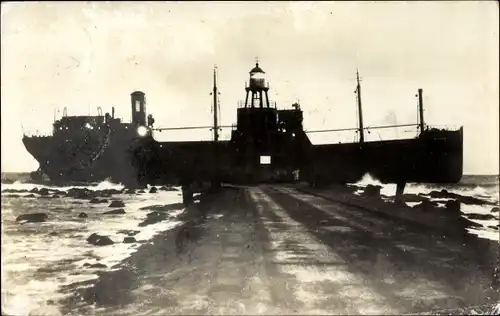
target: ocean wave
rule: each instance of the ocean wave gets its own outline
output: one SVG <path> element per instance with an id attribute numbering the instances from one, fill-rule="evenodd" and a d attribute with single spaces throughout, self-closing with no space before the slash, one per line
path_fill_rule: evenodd
<path id="1" fill-rule="evenodd" d="M 16 190 L 18 191 L 25 190 L 29 191 L 35 189 L 39 190 L 43 188 L 50 189 L 56 189 L 60 191 L 67 191 L 71 189 L 86 189 L 94 191 L 114 189 L 119 190 L 124 190 L 124 185 L 120 183 L 114 183 L 108 180 L 103 181 L 98 183 L 93 183 L 85 185 L 79 185 L 59 186 L 47 184 L 41 184 L 29 182 L 24 182 L 19 180 L 12 183 L 2 184 L 2 192 L 9 190 Z"/>
<path id="2" fill-rule="evenodd" d="M 122 200 L 125 204 L 125 215 L 102 215 L 109 210 L 108 204 L 89 204 L 88 200 L 80 204 L 74 204 L 72 198 L 64 197 L 49 199 L 37 199 L 35 203 L 24 203 L 31 200 L 24 198 L 2 199 L 2 310 L 11 315 L 59 315 L 56 302 L 70 293 L 60 293 L 61 287 L 77 282 L 97 279 L 97 271 L 104 269 L 109 271 L 118 267 L 123 261 L 135 252 L 142 243 L 146 243 L 159 233 L 174 228 L 182 222 L 175 219 L 185 210 L 181 208 L 169 212 L 169 220 L 142 227 L 137 225 L 144 220 L 149 211 L 140 208 L 153 205 L 179 204 L 182 199 L 178 192 L 160 191 L 154 194 L 146 193 L 138 195 L 117 194 L 112 198 Z M 20 224 L 15 221 L 16 216 L 34 211 L 47 213 L 49 217 L 46 222 Z M 115 243 L 104 247 L 90 245 L 85 239 L 93 233 L 109 236 Z M 120 186 L 106 181 L 93 186 L 84 186 L 90 190 L 120 189 Z M 15 183 L 10 185 L 11 189 L 23 190 L 46 187 L 33 184 Z M 135 243 L 124 243 L 125 232 L 134 230 Z M 77 218 L 80 212 L 88 213 L 88 218 L 84 219 Z M 72 187 L 56 187 L 57 190 L 68 190 Z M 100 264 L 105 266 L 89 267 L 89 265 Z"/>

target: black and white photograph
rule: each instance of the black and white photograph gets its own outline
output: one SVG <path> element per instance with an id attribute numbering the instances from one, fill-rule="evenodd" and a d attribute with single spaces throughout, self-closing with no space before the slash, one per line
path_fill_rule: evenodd
<path id="1" fill-rule="evenodd" d="M 1 316 L 278 315 L 500 315 L 500 187 L 499 1 L 6 1 L 1 3 Z"/>

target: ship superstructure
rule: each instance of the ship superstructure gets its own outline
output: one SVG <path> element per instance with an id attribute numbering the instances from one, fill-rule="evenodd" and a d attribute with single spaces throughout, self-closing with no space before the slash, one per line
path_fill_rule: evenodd
<path id="1" fill-rule="evenodd" d="M 271 102 L 268 95 L 269 85 L 264 72 L 257 62 L 255 67 L 251 70 L 248 84 L 245 88 L 246 97 L 242 105 L 237 110 L 237 121 L 236 128 L 232 131 L 229 150 L 232 154 L 231 165 L 237 169 L 243 169 L 245 174 L 244 178 L 250 180 L 253 175 L 263 179 L 281 174 L 291 175 L 293 171 L 305 164 L 305 156 L 310 149 L 311 144 L 304 132 L 302 124 L 303 114 L 298 103 L 292 105 L 291 109 L 277 109 L 276 104 Z"/>

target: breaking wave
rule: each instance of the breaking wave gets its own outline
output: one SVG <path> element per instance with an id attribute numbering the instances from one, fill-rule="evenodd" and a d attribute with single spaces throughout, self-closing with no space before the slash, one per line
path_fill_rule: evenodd
<path id="1" fill-rule="evenodd" d="M 473 228 L 468 228 L 468 231 L 482 238 L 499 241 L 499 217 L 498 208 L 495 212 L 494 207 L 498 207 L 499 197 L 499 177 L 495 175 L 488 176 L 464 175 L 461 181 L 456 184 L 446 184 L 442 185 L 434 184 L 408 183 L 405 188 L 404 193 L 409 194 L 419 195 L 427 198 L 431 201 L 438 202 L 438 207 L 444 207 L 447 200 L 453 200 L 453 198 L 432 197 L 430 193 L 445 190 L 450 193 L 456 194 L 462 197 L 468 197 L 478 199 L 484 203 L 478 204 L 467 204 L 461 203 L 460 208 L 463 217 L 479 225 L 481 227 Z M 385 184 L 369 174 L 365 174 L 361 180 L 351 185 L 359 187 L 355 194 L 360 194 L 363 188 L 369 185 L 381 186 L 380 193 L 388 200 L 392 200 L 396 192 L 396 184 Z M 410 206 L 417 203 L 406 203 Z"/>
<path id="2" fill-rule="evenodd" d="M 405 188 L 405 194 L 428 194 L 433 191 L 447 190 L 449 192 L 465 196 L 480 198 L 485 198 L 493 202 L 498 202 L 499 194 L 499 183 L 498 176 L 482 176 L 477 183 L 472 183 L 471 178 L 476 180 L 478 176 L 465 176 L 458 184 L 447 184 L 443 185 L 435 184 L 408 183 Z M 360 187 L 365 187 L 368 185 L 374 185 L 381 186 L 381 193 L 389 197 L 394 197 L 396 190 L 396 184 L 384 184 L 368 173 L 363 176 L 362 179 L 352 185 Z"/>
<path id="3" fill-rule="evenodd" d="M 55 186 L 48 184 L 39 184 L 30 182 L 26 182 L 21 180 L 18 180 L 13 183 L 2 183 L 2 192 L 6 190 L 27 190 L 29 191 L 35 189 L 47 188 L 48 189 L 56 189 L 62 191 L 67 191 L 73 188 L 87 189 L 92 191 L 105 190 L 113 189 L 120 190 L 124 189 L 124 185 L 114 183 L 108 180 L 103 181 L 98 183 L 94 183 L 89 185 L 77 185 L 59 186 Z"/>

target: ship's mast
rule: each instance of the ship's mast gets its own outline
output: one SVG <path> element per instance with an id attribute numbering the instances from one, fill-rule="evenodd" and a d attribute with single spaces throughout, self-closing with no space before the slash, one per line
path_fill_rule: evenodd
<path id="1" fill-rule="evenodd" d="M 360 80 L 359 76 L 359 72 L 357 69 L 357 86 L 356 90 L 357 94 L 359 122 L 359 132 L 360 136 L 359 141 L 360 143 L 364 143 L 364 132 L 363 119 L 362 110 L 361 91 Z"/>
<path id="2" fill-rule="evenodd" d="M 217 142 L 219 137 L 218 132 L 219 127 L 218 124 L 218 101 L 217 97 L 218 93 L 217 84 L 217 76 L 216 74 L 217 66 L 214 66 L 213 80 L 214 84 L 213 89 L 213 102 L 214 112 L 213 110 L 214 115 L 213 119 L 214 119 L 213 127 L 214 137 L 214 141 Z"/>
<path id="3" fill-rule="evenodd" d="M 424 124 L 423 105 L 423 91 L 422 89 L 418 89 L 418 104 L 420 120 L 419 119 L 420 130 L 421 134 L 424 130 Z"/>

